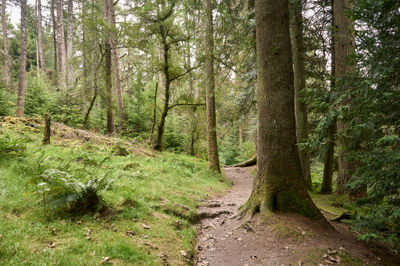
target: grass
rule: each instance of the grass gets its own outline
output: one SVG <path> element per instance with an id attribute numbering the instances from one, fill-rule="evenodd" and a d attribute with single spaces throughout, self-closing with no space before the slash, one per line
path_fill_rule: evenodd
<path id="1" fill-rule="evenodd" d="M 41 130 L 22 124 L 17 126 L 0 128 L 0 138 L 7 134 L 26 144 L 26 150 L 18 154 L 10 154 L 0 153 L 0 265 L 47 265 L 51 264 L 64 265 L 92 265 L 111 262 L 116 265 L 159 265 L 163 263 L 162 256 L 171 265 L 183 265 L 190 262 L 196 235 L 194 226 L 189 221 L 194 219 L 198 204 L 201 200 L 223 191 L 230 186 L 221 175 L 214 175 L 207 171 L 206 162 L 189 156 L 166 153 L 159 154 L 154 157 L 130 153 L 125 156 L 115 156 L 115 146 L 88 142 L 83 144 L 78 141 L 69 141 L 64 143 L 59 138 L 55 145 L 41 146 Z M 96 168 L 99 176 L 112 169 L 110 178 L 124 175 L 113 184 L 112 188 L 101 195 L 107 204 L 114 210 L 107 215 L 95 213 L 77 217 L 56 213 L 48 209 L 44 210 L 41 196 L 37 192 L 39 177 L 45 169 L 55 168 L 69 173 L 79 180 L 86 182 Z M 185 251 L 186 257 L 181 256 L 181 250 Z M 85 238 L 90 229 L 90 239 Z"/>
<path id="2" fill-rule="evenodd" d="M 328 254 L 328 250 L 320 248 L 314 248 L 306 253 L 304 256 L 303 263 L 306 265 L 312 265 L 327 264 L 320 258 L 322 258 L 324 254 Z M 356 266 L 360 266 L 365 265 L 365 262 L 364 262 L 360 259 L 346 252 L 340 251 L 338 251 L 337 254 L 339 256 L 341 260 L 340 265 Z"/>

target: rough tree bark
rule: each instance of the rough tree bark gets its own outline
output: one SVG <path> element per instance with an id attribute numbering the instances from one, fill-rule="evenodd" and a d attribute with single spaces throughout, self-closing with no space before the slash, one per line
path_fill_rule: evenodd
<path id="1" fill-rule="evenodd" d="M 58 68 L 58 84 L 60 88 L 60 89 L 64 90 L 66 87 L 66 49 L 65 45 L 64 26 L 64 7 L 63 0 L 57 0 L 57 4 L 56 8 L 57 14 L 57 36 Z"/>
<path id="2" fill-rule="evenodd" d="M 220 173 L 221 171 L 219 162 L 217 140 L 216 123 L 215 92 L 213 50 L 214 45 L 213 36 L 213 29 L 212 4 L 211 0 L 206 0 L 205 3 L 205 68 L 206 100 L 206 107 L 207 129 L 208 151 L 208 168 L 213 171 Z"/>
<path id="3" fill-rule="evenodd" d="M 354 26 L 352 21 L 348 16 L 347 12 L 352 9 L 351 0 L 335 0 L 333 5 L 334 9 L 334 18 L 335 32 L 334 36 L 335 48 L 335 71 L 336 85 L 340 86 L 345 85 L 340 79 L 355 72 L 355 65 L 349 57 L 355 52 L 355 39 Z M 354 163 L 350 162 L 348 158 L 348 154 L 343 143 L 343 137 L 338 137 L 338 161 L 339 165 L 337 185 L 337 193 L 342 194 L 346 193 L 345 186 L 346 184 L 351 177 L 355 169 Z M 341 136 L 348 126 L 343 120 L 338 120 L 337 125 L 337 130 L 338 136 Z"/>
<path id="4" fill-rule="evenodd" d="M 11 84 L 10 67 L 10 61 L 8 43 L 7 25 L 6 16 L 6 1 L 2 0 L 2 8 L 1 12 L 2 26 L 3 38 L 4 58 L 4 80 L 7 87 L 8 88 L 10 88 Z"/>
<path id="5" fill-rule="evenodd" d="M 45 73 L 47 72 L 46 67 L 46 63 L 44 50 L 43 46 L 42 27 L 42 7 L 41 0 L 37 0 L 37 35 L 39 55 L 40 62 L 40 66 L 41 70 Z"/>
<path id="6" fill-rule="evenodd" d="M 118 118 L 118 126 L 120 134 L 124 129 L 124 124 L 126 119 L 121 84 L 120 76 L 119 61 L 119 54 L 117 46 L 118 46 L 118 35 L 114 32 L 111 39 L 112 51 L 112 62 L 114 81 L 115 93 L 117 102 Z M 116 20 L 114 4 L 111 1 L 110 6 L 110 10 L 111 20 L 114 31 L 116 30 Z"/>
<path id="7" fill-rule="evenodd" d="M 293 73 L 289 27 L 289 17 L 288 0 L 277 1 L 273 0 L 256 0 L 256 24 L 258 83 L 258 121 L 257 174 L 254 180 L 252 195 L 242 209 L 242 214 L 250 217 L 257 212 L 291 212 L 317 219 L 323 219 L 322 215 L 309 196 L 304 183 L 296 142 L 296 135 L 294 105 L 294 90 Z"/>
<path id="8" fill-rule="evenodd" d="M 68 9 L 67 26 L 67 30 L 66 51 L 66 65 L 67 63 L 66 72 L 67 70 L 66 79 L 66 83 L 68 88 L 72 88 L 73 84 L 74 77 L 72 61 L 73 55 L 73 0 L 68 0 Z"/>
<path id="9" fill-rule="evenodd" d="M 115 132 L 114 117 L 112 99 L 112 60 L 111 43 L 111 39 L 110 35 L 109 28 L 111 24 L 110 15 L 110 5 L 112 5 L 112 0 L 104 0 L 103 5 L 104 21 L 108 27 L 105 31 L 104 44 L 104 53 L 105 55 L 104 60 L 104 73 L 105 89 L 104 98 L 106 106 L 107 112 L 107 132 L 110 134 Z"/>
<path id="10" fill-rule="evenodd" d="M 297 142 L 301 143 L 307 140 L 309 132 L 308 121 L 308 112 L 306 103 L 302 99 L 302 92 L 305 88 L 306 79 L 305 75 L 304 48 L 303 27 L 302 6 L 302 0 L 294 0 L 290 2 L 291 24 L 291 36 L 293 49 L 292 52 L 294 75 L 295 105 L 296 128 Z M 302 170 L 304 180 L 308 189 L 312 189 L 312 184 L 310 166 L 309 151 L 298 148 Z"/>
<path id="11" fill-rule="evenodd" d="M 27 18 L 26 14 L 27 8 L 27 0 L 21 0 L 21 23 L 20 52 L 20 59 L 19 72 L 18 93 L 16 111 L 16 116 L 20 117 L 24 116 L 25 98 L 26 76 L 27 51 Z"/>

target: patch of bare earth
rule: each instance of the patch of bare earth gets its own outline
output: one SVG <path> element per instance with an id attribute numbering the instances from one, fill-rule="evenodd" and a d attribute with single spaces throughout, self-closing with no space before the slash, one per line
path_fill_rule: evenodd
<path id="1" fill-rule="evenodd" d="M 203 218 L 198 227 L 198 235 L 196 247 L 195 264 L 200 266 L 205 265 L 231 266 L 238 265 L 367 265 L 400 265 L 400 258 L 392 254 L 390 250 L 378 245 L 369 245 L 356 239 L 355 234 L 342 224 L 331 223 L 332 228 L 317 223 L 296 215 L 276 214 L 265 217 L 256 216 L 248 223 L 238 217 L 238 209 L 250 197 L 253 181 L 252 175 L 244 168 L 225 168 L 224 170 L 228 178 L 233 181 L 233 188 L 221 198 L 205 201 L 199 212 Z"/>

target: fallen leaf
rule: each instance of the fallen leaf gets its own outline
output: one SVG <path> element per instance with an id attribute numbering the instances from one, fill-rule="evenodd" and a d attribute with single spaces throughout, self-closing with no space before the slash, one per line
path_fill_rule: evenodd
<path id="1" fill-rule="evenodd" d="M 151 227 L 146 224 L 142 224 L 144 229 L 149 230 L 150 228 Z"/>
<path id="2" fill-rule="evenodd" d="M 53 249 L 54 248 L 56 247 L 56 243 L 54 242 L 50 242 L 48 246 L 48 247 Z"/>
<path id="3" fill-rule="evenodd" d="M 180 253 L 182 256 L 186 257 L 187 255 L 185 251 L 181 250 Z"/>
<path id="4" fill-rule="evenodd" d="M 136 234 L 135 231 L 131 230 L 129 231 L 127 231 L 126 234 L 128 236 L 134 236 Z"/>
<path id="5" fill-rule="evenodd" d="M 104 264 L 109 261 L 110 257 L 102 257 L 101 264 Z"/>

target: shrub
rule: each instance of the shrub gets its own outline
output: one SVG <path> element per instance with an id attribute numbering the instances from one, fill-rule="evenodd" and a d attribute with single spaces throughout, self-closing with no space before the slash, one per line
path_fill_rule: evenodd
<path id="1" fill-rule="evenodd" d="M 100 195 L 100 193 L 109 189 L 112 183 L 120 177 L 108 180 L 107 177 L 111 172 L 111 170 L 99 178 L 92 176 L 86 184 L 80 182 L 67 173 L 56 169 L 47 169 L 41 176 L 44 182 L 38 184 L 38 193 L 43 195 L 44 206 L 48 205 L 50 207 L 55 210 L 65 210 L 72 213 L 79 213 L 81 214 L 91 212 L 101 211 L 105 209 L 105 205 Z"/>
<path id="2" fill-rule="evenodd" d="M 0 154 L 3 155 L 9 154 L 14 155 L 20 155 L 25 152 L 26 148 L 26 144 L 20 139 L 19 138 L 15 138 L 7 134 L 7 135 L 1 137 L 0 140 Z"/>

